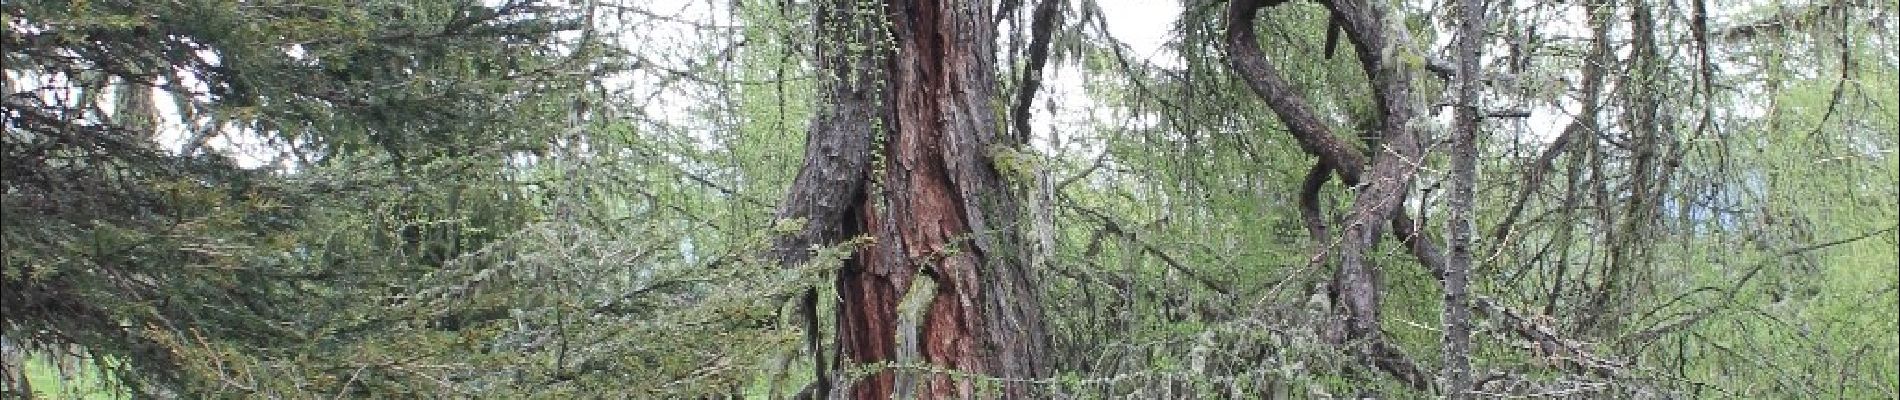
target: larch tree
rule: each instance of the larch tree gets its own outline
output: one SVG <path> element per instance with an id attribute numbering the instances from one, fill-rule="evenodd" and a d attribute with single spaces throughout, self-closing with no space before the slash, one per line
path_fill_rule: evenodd
<path id="1" fill-rule="evenodd" d="M 1900 398 L 1900 270 L 1893 267 L 1899 227 L 1900 60 L 1896 2 L 1867 2 L 1215 0 L 624 0 L 128 1 L 7 0 L 0 5 L 0 49 L 0 397 L 948 398 L 1403 398 L 1496 396 L 1623 398 Z"/>
<path id="2" fill-rule="evenodd" d="M 777 214 L 781 221 L 797 221 L 798 230 L 775 241 L 775 254 L 784 265 L 806 261 L 813 245 L 832 245 L 853 237 L 862 237 L 838 277 L 838 345 L 852 365 L 894 364 L 899 371 L 880 371 L 847 389 L 855 399 L 887 398 L 897 393 L 930 398 L 975 397 L 995 387 L 1008 397 L 1022 397 L 1034 390 L 1026 380 L 1047 376 L 1049 368 L 1038 353 L 1046 347 L 1040 300 L 1019 245 L 1017 202 L 992 157 L 1009 149 L 995 104 L 1000 104 L 994 66 L 995 23 L 987 1 L 897 1 L 884 4 L 839 0 L 820 3 L 815 11 L 819 37 L 816 63 L 824 75 L 823 105 L 810 126 L 804 165 Z M 830 389 L 822 365 L 815 386 L 821 396 Z M 807 318 L 815 318 L 815 291 L 804 300 Z"/>
<path id="3" fill-rule="evenodd" d="M 1382 335 L 1380 309 L 1382 290 L 1377 266 L 1367 257 L 1389 222 L 1394 236 L 1405 243 L 1415 256 L 1440 275 L 1445 268 L 1440 252 L 1416 232 L 1419 228 L 1401 209 L 1423 162 L 1425 134 L 1413 116 L 1419 112 L 1413 82 L 1420 66 L 1399 61 L 1401 52 L 1418 58 L 1416 46 L 1403 30 L 1387 29 L 1395 16 L 1375 2 L 1342 0 L 1323 3 L 1354 48 L 1369 82 L 1377 115 L 1378 152 L 1368 160 L 1357 148 L 1337 138 L 1306 97 L 1296 92 L 1268 57 L 1260 50 L 1253 20 L 1261 9 L 1280 5 L 1285 1 L 1232 1 L 1226 19 L 1228 63 L 1283 122 L 1303 150 L 1319 159 L 1308 172 L 1301 196 L 1303 219 L 1316 242 L 1338 244 L 1319 247 L 1311 260 L 1324 263 L 1336 250 L 1338 263 L 1330 290 L 1334 305 L 1344 317 L 1343 339 L 1354 346 L 1361 358 L 1416 388 L 1428 388 L 1429 378 Z M 1317 211 L 1316 195 L 1332 173 L 1357 191 L 1340 236 L 1335 242 Z"/>

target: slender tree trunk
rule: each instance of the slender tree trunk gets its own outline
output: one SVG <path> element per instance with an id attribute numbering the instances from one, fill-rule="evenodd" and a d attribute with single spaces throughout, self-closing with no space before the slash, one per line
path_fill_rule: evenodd
<path id="1" fill-rule="evenodd" d="M 876 4 L 860 1 L 834 0 L 818 6 L 819 61 L 828 81 L 827 104 L 813 124 L 804 167 L 780 212 L 781 219 L 807 219 L 804 229 L 777 243 L 781 260 L 797 261 L 810 244 L 832 244 L 860 234 L 869 238 L 839 273 L 838 343 L 846 359 L 857 365 L 895 363 L 895 370 L 883 370 L 851 385 L 849 396 L 862 399 L 887 399 L 894 394 L 929 398 L 1032 397 L 1035 391 L 1027 381 L 1048 375 L 1041 352 L 1046 346 L 1039 296 L 1020 252 L 1016 201 L 991 162 L 992 146 L 1008 147 L 996 109 L 993 44 L 995 29 L 988 2 L 973 0 L 913 0 Z"/>
<path id="2" fill-rule="evenodd" d="M 1669 169 L 1661 159 L 1667 149 L 1659 123 L 1661 98 L 1655 86 L 1663 73 L 1655 31 L 1655 18 L 1649 4 L 1638 1 L 1631 8 L 1631 53 L 1627 63 L 1632 66 L 1621 87 L 1629 106 L 1621 119 L 1629 136 L 1629 148 L 1633 152 L 1628 171 L 1629 180 L 1621 191 L 1623 196 L 1615 234 L 1605 240 L 1610 247 L 1603 274 L 1589 301 L 1583 324 L 1594 333 L 1607 335 L 1621 328 L 1623 314 L 1628 312 L 1626 301 L 1647 290 L 1642 278 L 1647 276 L 1649 270 L 1641 268 L 1650 262 L 1654 224 Z"/>
<path id="3" fill-rule="evenodd" d="M 1585 170 L 1592 166 L 1591 154 L 1595 152 L 1598 140 L 1595 134 L 1603 129 L 1597 121 L 1602 108 L 1601 94 L 1604 80 L 1615 57 L 1610 48 L 1611 7 L 1603 3 L 1595 3 L 1588 8 L 1592 34 L 1590 55 L 1586 58 L 1582 69 L 1581 110 L 1576 118 L 1540 160 L 1547 157 L 1554 159 L 1558 150 L 1567 153 L 1566 186 L 1562 203 L 1559 207 L 1562 221 L 1576 221 L 1585 188 L 1582 182 Z M 1552 286 L 1545 297 L 1544 314 L 1557 316 L 1559 300 L 1563 297 L 1571 260 L 1572 233 L 1576 224 L 1561 223 L 1549 240 L 1557 247 L 1557 262 L 1553 263 Z M 1501 243 L 1506 229 L 1510 229 L 1524 205 L 1527 194 L 1520 194 L 1504 220 L 1497 226 L 1493 239 Z M 1533 171 L 1533 185 L 1537 173 Z"/>
<path id="4" fill-rule="evenodd" d="M 1444 276 L 1443 322 L 1445 335 L 1443 347 L 1444 366 L 1441 375 L 1447 397 L 1453 399 L 1467 398 L 1471 383 L 1469 356 L 1470 312 L 1468 297 L 1468 274 L 1472 263 L 1473 216 L 1477 152 L 1476 142 L 1481 126 L 1478 99 L 1479 89 L 1477 75 L 1480 71 L 1479 54 L 1483 43 L 1484 5 L 1482 0 L 1462 0 L 1459 5 L 1460 31 L 1458 36 L 1456 85 L 1458 92 L 1457 124 L 1452 152 L 1450 215 L 1447 220 L 1450 255 Z"/>

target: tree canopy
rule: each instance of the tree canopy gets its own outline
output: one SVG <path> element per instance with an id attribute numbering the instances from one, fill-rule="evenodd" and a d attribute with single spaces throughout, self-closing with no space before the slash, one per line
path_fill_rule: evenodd
<path id="1" fill-rule="evenodd" d="M 0 5 L 5 133 L 0 158 L 0 397 L 308 398 L 313 397 L 1173 398 L 1513 396 L 1779 398 L 1900 396 L 1900 6 L 1887 2 L 1192 0 L 1159 3 L 1171 14 L 1130 16 L 1138 2 L 1102 0 L 557 1 L 553 0 L 18 1 Z"/>

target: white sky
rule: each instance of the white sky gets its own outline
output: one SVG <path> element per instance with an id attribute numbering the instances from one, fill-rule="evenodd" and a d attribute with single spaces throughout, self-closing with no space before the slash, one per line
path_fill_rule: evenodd
<path id="1" fill-rule="evenodd" d="M 1164 56 L 1160 49 L 1171 37 L 1174 23 L 1182 13 L 1182 7 L 1176 2 L 1168 1 L 1118 0 L 1098 0 L 1111 35 L 1129 45 L 1136 51 L 1133 55 L 1144 58 L 1154 58 Z M 1070 5 L 1071 11 L 1081 6 L 1073 1 Z"/>
<path id="2" fill-rule="evenodd" d="M 649 15 L 616 14 L 599 16 L 638 28 L 622 30 L 622 38 L 631 51 L 658 64 L 679 68 L 738 39 L 731 27 L 736 21 L 727 1 L 691 0 L 655 0 L 645 2 L 629 1 Z M 1074 144 L 1048 143 L 1054 126 L 1079 126 L 1085 120 L 1139 122 L 1117 111 L 1093 106 L 1082 82 L 1083 73 L 1076 65 L 1052 65 L 1045 75 L 1044 93 L 1039 94 L 1032 118 L 1038 149 L 1052 153 L 1073 150 Z M 1111 36 L 1131 47 L 1130 57 L 1161 65 L 1178 65 L 1175 55 L 1163 46 L 1173 38 L 1173 24 L 1183 12 L 1178 2 L 1161 0 L 1097 0 Z M 662 92 L 640 108 L 642 112 L 659 121 L 688 121 L 696 107 L 707 107 L 706 101 L 692 101 L 717 94 L 687 91 L 687 87 Z M 277 158 L 278 152 L 256 135 L 226 130 L 208 144 L 227 151 L 246 167 L 256 167 Z M 1560 105 L 1541 105 L 1530 110 L 1533 115 L 1522 123 L 1532 143 L 1547 141 L 1578 111 L 1574 100 Z M 170 97 L 160 92 L 155 102 L 164 120 L 159 139 L 175 150 L 189 135 Z M 649 71 L 609 80 L 608 85 L 630 89 L 632 93 L 649 92 L 668 77 Z M 1581 11 L 1554 20 L 1541 28 L 1546 32 L 1587 38 Z M 1719 7 L 1713 11 L 1716 24 L 1734 18 L 1735 10 L 1749 7 Z M 1067 0 L 1070 15 L 1081 8 L 1081 0 Z M 721 136 L 720 132 L 694 129 L 698 135 Z M 184 86 L 202 91 L 202 84 L 185 81 Z M 1053 112 L 1043 105 L 1052 100 L 1060 105 Z"/>
<path id="3" fill-rule="evenodd" d="M 618 22 L 639 27 L 622 32 L 622 40 L 634 52 L 657 62 L 678 68 L 694 61 L 693 57 L 716 51 L 737 38 L 680 21 L 693 21 L 701 25 L 730 26 L 736 23 L 727 2 L 696 0 L 653 0 L 637 6 L 654 15 L 631 15 Z M 1178 65 L 1164 46 L 1172 37 L 1173 24 L 1181 13 L 1181 6 L 1175 1 L 1155 0 L 1097 0 L 1112 36 L 1130 47 L 1132 57 L 1165 65 Z M 1052 126 L 1080 126 L 1088 120 L 1123 119 L 1129 117 L 1089 106 L 1090 100 L 1083 85 L 1081 68 L 1075 65 L 1052 65 L 1045 73 L 1043 92 L 1038 95 L 1032 118 L 1033 145 L 1046 152 L 1054 152 L 1057 146 L 1048 140 Z M 655 119 L 683 123 L 691 118 L 692 108 L 704 102 L 690 100 L 705 93 L 690 93 L 680 90 L 666 90 L 639 107 L 642 113 Z M 631 76 L 609 79 L 608 84 L 636 94 L 655 92 L 666 77 L 640 72 Z M 703 143 L 718 142 L 722 132 L 688 127 L 687 131 Z M 1071 15 L 1082 7 L 1081 0 L 1068 0 L 1067 9 Z M 1052 98 L 1061 106 L 1053 112 L 1043 105 Z"/>

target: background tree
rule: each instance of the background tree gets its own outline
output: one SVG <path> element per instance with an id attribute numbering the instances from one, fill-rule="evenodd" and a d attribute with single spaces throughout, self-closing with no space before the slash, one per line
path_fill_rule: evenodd
<path id="1" fill-rule="evenodd" d="M 109 384 L 66 389 L 142 397 L 787 397 L 908 390 L 920 396 L 1029 394 L 1050 397 L 1423 397 L 1458 392 L 1454 285 L 1455 226 L 1469 226 L 1470 394 L 1614 397 L 1892 397 L 1900 392 L 1900 271 L 1894 270 L 1900 182 L 1895 6 L 1846 2 L 1489 2 L 1479 26 L 1451 1 L 1031 1 L 973 2 L 601 1 L 583 2 L 5 2 L 5 136 L 1 146 L 0 360 L 7 396 L 53 393 L 61 377 L 97 376 Z M 1332 28 L 1348 51 L 1326 52 Z"/>

